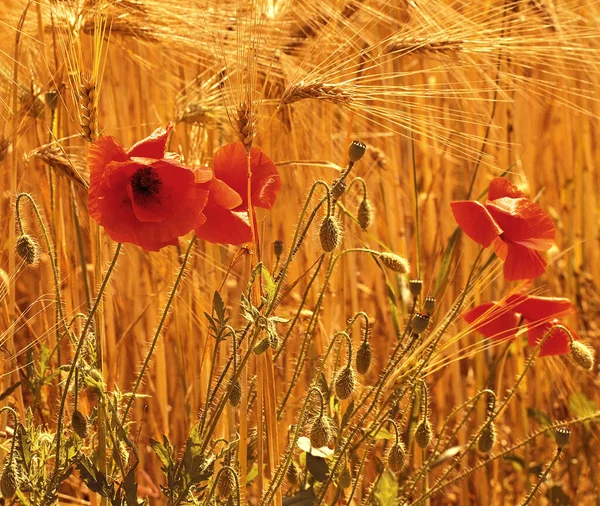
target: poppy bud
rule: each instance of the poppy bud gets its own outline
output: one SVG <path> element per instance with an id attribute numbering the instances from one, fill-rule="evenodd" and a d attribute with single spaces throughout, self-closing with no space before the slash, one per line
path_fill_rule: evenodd
<path id="1" fill-rule="evenodd" d="M 235 380 L 231 386 L 231 389 L 229 397 L 229 402 L 231 406 L 236 407 L 240 404 L 242 393 L 241 385 L 239 380 Z"/>
<path id="2" fill-rule="evenodd" d="M 421 313 L 416 313 L 413 317 L 411 321 L 411 326 L 413 333 L 419 335 L 424 332 L 427 328 L 429 324 L 430 318 L 428 315 Z"/>
<path id="3" fill-rule="evenodd" d="M 3 498 L 9 499 L 12 498 L 15 494 L 17 490 L 17 484 L 16 475 L 13 467 L 12 462 L 9 462 L 4 468 L 0 477 L 0 492 Z"/>
<path id="4" fill-rule="evenodd" d="M 401 471 L 404 466 L 405 462 L 406 454 L 406 450 L 402 442 L 397 442 L 389 448 L 386 458 L 387 465 L 392 472 L 397 473 Z"/>
<path id="5" fill-rule="evenodd" d="M 424 312 L 430 315 L 432 314 L 435 308 L 435 305 L 436 301 L 435 297 L 433 297 L 429 296 L 425 298 L 424 305 L 423 310 L 424 308 Z"/>
<path id="6" fill-rule="evenodd" d="M 9 139 L 0 134 L 0 163 L 5 159 L 8 153 L 8 149 L 10 145 L 10 143 Z"/>
<path id="7" fill-rule="evenodd" d="M 354 163 L 360 160 L 364 156 L 367 146 L 363 143 L 359 141 L 354 140 L 349 147 L 348 152 L 348 157 L 351 163 Z"/>
<path id="8" fill-rule="evenodd" d="M 419 447 L 424 449 L 429 445 L 433 437 L 433 431 L 430 423 L 427 418 L 423 418 L 418 424 L 415 431 L 415 440 Z"/>
<path id="9" fill-rule="evenodd" d="M 412 279 L 410 280 L 409 281 L 409 289 L 413 297 L 418 297 L 420 294 L 422 290 L 423 282 L 421 279 Z"/>
<path id="10" fill-rule="evenodd" d="M 217 486 L 219 494 L 221 498 L 229 498 L 234 490 L 235 488 L 235 482 L 230 469 L 227 469 L 221 472 L 220 472 Z"/>
<path id="11" fill-rule="evenodd" d="M 372 206 L 370 200 L 364 198 L 359 206 L 357 217 L 358 222 L 361 227 L 366 230 L 372 222 L 373 216 Z"/>
<path id="12" fill-rule="evenodd" d="M 270 338 L 269 337 L 262 339 L 260 342 L 255 345 L 253 350 L 256 355 L 259 355 L 265 352 L 266 352 L 270 345 Z"/>
<path id="13" fill-rule="evenodd" d="M 19 256 L 24 260 L 26 264 L 31 265 L 36 265 L 39 259 L 39 248 L 36 242 L 32 237 L 27 234 L 22 234 L 17 240 L 16 247 L 16 251 Z"/>
<path id="14" fill-rule="evenodd" d="M 347 187 L 347 185 L 344 180 L 339 179 L 335 179 L 332 184 L 331 188 L 330 189 L 330 193 L 333 200 L 337 200 L 342 196 L 345 191 Z"/>
<path id="15" fill-rule="evenodd" d="M 71 419 L 71 423 L 73 430 L 79 437 L 83 439 L 87 437 L 88 433 L 88 426 L 86 417 L 78 410 L 75 410 L 72 415 Z"/>
<path id="16" fill-rule="evenodd" d="M 489 453 L 492 449 L 495 443 L 496 439 L 496 432 L 494 424 L 491 422 L 486 424 L 486 425 L 482 430 L 478 440 L 478 448 L 481 453 Z"/>
<path id="17" fill-rule="evenodd" d="M 365 340 L 358 349 L 356 355 L 356 359 L 355 363 L 357 372 L 362 375 L 366 374 L 371 366 L 372 358 L 372 352 L 370 344 L 368 340 Z"/>
<path id="18" fill-rule="evenodd" d="M 284 247 L 284 242 L 281 240 L 275 240 L 273 243 L 273 251 L 276 258 L 277 259 L 279 259 L 283 253 Z"/>
<path id="19" fill-rule="evenodd" d="M 408 260 L 394 253 L 385 252 L 379 254 L 379 259 L 385 267 L 393 271 L 402 274 L 407 274 L 410 270 L 410 266 Z"/>
<path id="20" fill-rule="evenodd" d="M 322 220 L 319 234 L 321 245 L 325 252 L 330 252 L 337 248 L 340 242 L 341 231 L 340 230 L 340 226 L 337 220 L 334 216 L 327 216 Z"/>
<path id="21" fill-rule="evenodd" d="M 557 428 L 555 432 L 555 441 L 558 447 L 562 448 L 568 445 L 570 440 L 571 435 L 571 431 L 567 426 L 563 426 Z"/>
<path id="22" fill-rule="evenodd" d="M 335 378 L 334 386 L 336 395 L 340 400 L 344 400 L 351 396 L 354 391 L 355 385 L 355 380 L 354 371 L 352 367 L 346 366 L 338 371 Z"/>
<path id="23" fill-rule="evenodd" d="M 571 355 L 574 361 L 581 367 L 587 370 L 592 370 L 594 366 L 594 350 L 588 346 L 580 342 L 573 340 L 570 344 Z"/>
<path id="24" fill-rule="evenodd" d="M 309 437 L 311 445 L 315 448 L 319 448 L 323 447 L 328 446 L 332 436 L 332 430 L 331 425 L 329 421 L 326 416 L 319 416 L 315 421 L 310 428 L 310 432 Z"/>

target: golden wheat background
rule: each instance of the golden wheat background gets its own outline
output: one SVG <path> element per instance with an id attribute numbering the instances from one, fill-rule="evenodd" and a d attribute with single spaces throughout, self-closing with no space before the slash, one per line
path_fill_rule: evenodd
<path id="1" fill-rule="evenodd" d="M 305 196 L 315 180 L 333 181 L 345 164 L 348 143 L 357 138 L 369 146 L 354 174 L 365 179 L 376 217 L 366 232 L 353 219 L 362 196 L 358 184 L 343 199 L 344 248 L 365 246 L 406 255 L 416 267 L 418 255 L 426 294 L 434 293 L 444 251 L 455 226 L 448 204 L 466 198 L 475 172 L 473 196 L 481 194 L 493 176 L 505 173 L 550 212 L 558 228 L 548 273 L 531 288 L 543 294 L 570 297 L 579 310 L 571 322 L 586 342 L 596 347 L 600 306 L 599 202 L 600 1 L 592 0 L 258 0 L 254 1 L 136 0 L 2 0 L 0 22 L 0 154 L 8 146 L 0 167 L 0 280 L 1 392 L 18 382 L 43 345 L 56 344 L 54 286 L 45 246 L 39 267 L 26 267 L 15 254 L 14 194 L 19 191 L 33 194 L 55 241 L 67 317 L 87 309 L 86 282 L 93 293 L 114 245 L 86 215 L 87 143 L 96 133 L 114 135 L 127 147 L 169 121 L 177 122 L 170 148 L 192 165 L 211 163 L 212 154 L 223 143 L 250 138 L 278 164 L 284 185 L 273 213 L 259 214 L 260 252 L 268 269 L 274 267 L 273 240 L 289 245 Z M 233 319 L 239 321 L 239 296 L 248 278 L 251 260 L 237 249 L 199 243 L 143 386 L 148 397 L 136 402 L 132 432 L 140 446 L 139 486 L 159 505 L 157 485 L 162 482 L 158 461 L 148 450 L 147 440 L 165 434 L 180 448 L 205 399 L 213 345 L 202 313 L 211 307 L 213 290 L 221 288 Z M 152 255 L 126 245 L 103 304 L 99 329 L 107 387 L 129 390 L 164 306 L 183 249 L 171 247 Z M 539 360 L 499 423 L 498 448 L 506 448 L 539 426 L 541 416 L 559 420 L 595 411 L 600 401 L 596 373 L 581 373 L 566 356 Z M 372 341 L 376 363 L 365 382 L 372 385 L 396 340 L 384 278 L 369 257 L 346 255 L 331 281 L 308 359 L 310 365 L 351 315 L 364 310 L 373 320 Z M 433 427 L 484 384 L 499 349 L 457 324 L 429 373 Z M 519 459 L 498 461 L 433 498 L 431 504 L 516 505 L 536 476 L 530 467 L 546 463 L 553 450 L 543 442 L 517 451 Z M 549 486 L 560 486 L 574 505 L 597 504 L 598 431 L 591 425 L 576 429 L 569 452 L 552 472 Z M 438 298 L 440 316 L 457 299 L 476 254 L 476 245 L 463 239 Z M 274 365 L 277 385 L 288 385 L 303 336 L 298 330 Z M 292 393 L 279 434 L 282 449 L 310 379 L 307 366 Z M 474 302 L 503 298 L 510 288 L 496 267 L 475 290 Z M 289 271 L 290 282 L 302 276 L 320 256 L 319 241 L 311 236 Z M 53 424 L 57 404 L 55 386 L 46 386 L 34 409 L 41 422 Z M 497 384 L 506 389 L 524 364 L 524 351 L 517 346 L 503 364 Z M 64 494 L 65 503 L 100 504 L 74 476 Z M 308 276 L 282 300 L 281 316 L 292 317 Z M 216 435 L 229 436 L 239 428 L 236 413 L 228 408 Z M 19 387 L 7 397 L 21 412 L 34 401 Z M 302 318 L 310 317 L 322 278 L 308 296 Z M 29 207 L 23 205 L 32 235 L 41 236 Z M 365 469 L 365 487 L 376 471 L 375 456 Z M 406 298 L 406 286 L 399 279 L 393 289 Z M 464 428 L 458 443 L 468 440 L 470 427 Z M 225 364 L 224 347 L 216 365 Z M 549 504 L 543 493 L 538 504 Z"/>

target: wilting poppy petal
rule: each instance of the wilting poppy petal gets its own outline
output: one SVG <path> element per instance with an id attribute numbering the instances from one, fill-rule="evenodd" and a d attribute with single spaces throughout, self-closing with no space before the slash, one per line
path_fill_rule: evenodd
<path id="1" fill-rule="evenodd" d="M 477 306 L 467 312 L 463 315 L 463 319 L 473 326 L 473 329 L 479 332 L 488 338 L 502 340 L 507 339 L 511 339 L 515 337 L 519 320 L 518 316 L 508 308 L 493 302 L 488 302 Z"/>
<path id="2" fill-rule="evenodd" d="M 160 127 L 154 131 L 151 135 L 135 144 L 128 150 L 127 154 L 131 157 L 143 157 L 147 158 L 160 159 L 165 157 L 166 146 L 169 135 L 173 128 L 173 123 L 169 123 L 166 128 Z"/>
<path id="3" fill-rule="evenodd" d="M 473 240 L 484 247 L 488 247 L 503 231 L 494 220 L 484 205 L 476 201 L 456 201 L 451 203 L 451 208 L 456 221 L 460 228 Z"/>
<path id="4" fill-rule="evenodd" d="M 570 352 L 570 340 L 568 334 L 563 329 L 557 328 L 552 331 L 542 346 L 539 355 L 540 357 L 552 355 L 562 355 Z M 559 320 L 554 320 L 553 322 L 549 322 L 539 325 L 528 327 L 528 344 L 532 347 L 536 347 L 550 329 L 555 325 L 562 324 Z M 579 336 L 571 329 L 567 327 L 575 340 L 579 340 Z"/>
<path id="5" fill-rule="evenodd" d="M 216 206 L 208 206 L 203 210 L 206 217 L 206 222 L 195 230 L 198 237 L 212 243 L 238 245 L 250 242 L 252 237 L 250 225 L 247 212 L 236 212 Z"/>
<path id="6" fill-rule="evenodd" d="M 538 277 L 544 273 L 547 264 L 539 252 L 514 243 L 507 243 L 507 252 L 504 265 L 504 276 L 506 280 L 514 280 L 533 279 Z"/>
<path id="7" fill-rule="evenodd" d="M 510 198 L 502 198 L 487 202 L 486 208 L 503 231 L 503 239 L 507 242 L 513 242 L 536 250 L 545 251 L 551 247 L 555 237 L 555 227 L 551 218 L 536 204 L 525 198 L 514 199 Z"/>
<path id="8" fill-rule="evenodd" d="M 493 179 L 489 186 L 488 191 L 488 200 L 495 200 L 500 198 L 509 197 L 514 199 L 519 198 L 526 197 L 526 195 L 522 192 L 513 184 L 507 179 L 500 177 Z"/>
<path id="9" fill-rule="evenodd" d="M 516 294 L 509 296 L 506 301 L 507 306 L 511 307 L 512 310 L 520 314 L 530 322 L 538 322 L 563 316 L 571 313 L 574 309 L 570 300 L 566 298 L 533 296 Z"/>

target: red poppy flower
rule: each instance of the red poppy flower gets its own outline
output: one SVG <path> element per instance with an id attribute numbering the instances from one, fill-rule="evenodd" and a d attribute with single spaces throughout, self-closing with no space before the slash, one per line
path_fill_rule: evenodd
<path id="1" fill-rule="evenodd" d="M 562 323 L 559 318 L 573 312 L 573 306 L 568 298 L 540 297 L 524 295 L 511 295 L 502 303 L 488 302 L 475 307 L 463 315 L 463 319 L 474 326 L 473 328 L 488 338 L 497 339 L 512 339 L 516 336 L 519 320 L 524 320 L 527 329 L 529 346 L 536 347 L 548 330 L 554 326 Z M 563 329 L 555 329 L 541 347 L 540 356 L 568 354 L 570 350 L 570 340 L 568 335 Z M 579 340 L 577 334 L 568 327 L 574 339 Z"/>
<path id="2" fill-rule="evenodd" d="M 485 205 L 477 201 L 457 201 L 451 203 L 452 212 L 460 228 L 472 239 L 485 248 L 493 244 L 497 255 L 504 261 L 504 275 L 507 280 L 533 279 L 544 273 L 547 264 L 539 252 L 550 248 L 554 239 L 555 227 L 551 218 L 536 204 L 530 200 L 510 182 L 503 178 L 495 178 L 490 184 L 488 192 L 488 200 Z"/>
<path id="3" fill-rule="evenodd" d="M 103 227 L 112 240 L 135 244 L 147 250 L 156 251 L 167 245 L 176 245 L 180 236 L 184 235 L 205 222 L 206 218 L 203 213 L 209 194 L 207 184 L 213 175 L 193 170 L 179 163 L 177 154 L 165 152 L 167 139 L 173 127 L 171 123 L 165 128 L 159 128 L 150 135 L 127 150 L 112 136 L 101 137 L 91 145 L 88 156 L 90 172 L 90 184 L 88 203 L 90 216 Z"/>
<path id="4" fill-rule="evenodd" d="M 204 211 L 207 219 L 204 224 L 196 228 L 196 234 L 201 238 L 213 243 L 237 245 L 252 241 L 250 222 L 247 185 L 248 181 L 247 159 L 246 150 L 242 143 L 238 142 L 221 147 L 214 155 L 214 180 L 211 185 L 208 203 Z M 281 179 L 273 162 L 259 149 L 251 148 L 250 155 L 250 163 L 252 176 L 251 183 L 251 194 L 252 206 L 270 210 L 274 204 L 281 186 Z M 232 189 L 238 198 L 220 191 L 226 187 Z"/>

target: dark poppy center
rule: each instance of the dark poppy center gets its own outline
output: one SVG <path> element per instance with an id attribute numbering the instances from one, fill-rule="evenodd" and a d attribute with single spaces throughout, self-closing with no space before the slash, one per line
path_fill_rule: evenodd
<path id="1" fill-rule="evenodd" d="M 140 169 L 132 175 L 130 180 L 133 191 L 136 195 L 145 198 L 149 198 L 156 197 L 160 191 L 163 183 L 154 170 L 150 167 L 145 167 Z"/>

